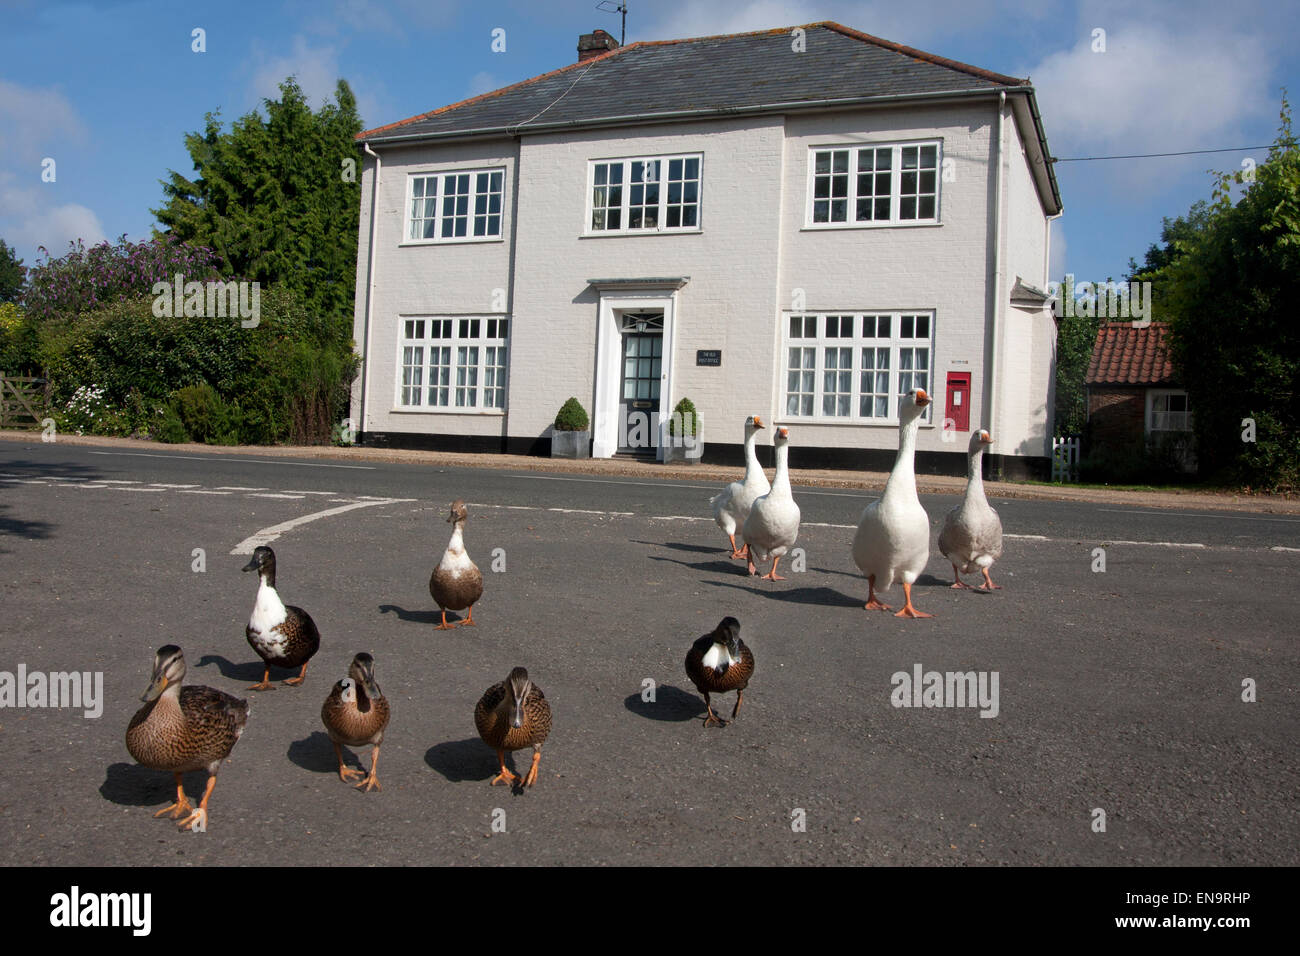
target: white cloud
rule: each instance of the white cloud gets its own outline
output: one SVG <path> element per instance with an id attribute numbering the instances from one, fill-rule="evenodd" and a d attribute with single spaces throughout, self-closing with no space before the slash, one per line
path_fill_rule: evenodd
<path id="1" fill-rule="evenodd" d="M 43 157 L 55 151 L 54 147 L 68 143 L 83 143 L 87 138 L 86 128 L 69 100 L 58 89 L 26 87 L 0 79 L 0 142 L 4 142 L 4 166 L 12 168 L 20 163 L 38 166 Z"/>
<path id="2" fill-rule="evenodd" d="M 1028 71 L 1035 86 L 1055 154 L 1070 155 L 1129 154 L 1242 145 L 1242 131 L 1276 110 L 1276 97 L 1269 94 L 1270 57 L 1261 38 L 1231 31 L 1233 21 L 1197 26 L 1194 31 L 1174 32 L 1169 25 L 1154 26 L 1111 20 L 1105 36 L 1106 52 L 1093 52 L 1091 31 L 1082 32 L 1072 49 L 1051 53 Z"/>
<path id="3" fill-rule="evenodd" d="M 107 238 L 95 211 L 78 203 L 59 201 L 69 196 L 61 181 L 42 182 L 42 160 L 48 156 L 56 161 L 74 152 L 83 153 L 89 138 L 86 126 L 69 100 L 55 88 L 28 87 L 0 79 L 0 142 L 5 144 L 0 156 L 0 233 L 30 267 L 36 261 L 36 247 L 43 245 L 56 257 L 65 253 L 69 241 L 81 238 L 88 246 Z"/>
<path id="4" fill-rule="evenodd" d="M 466 99 L 499 89 L 504 85 L 493 73 L 482 71 L 475 74 L 470 80 L 466 94 Z"/>
<path id="5" fill-rule="evenodd" d="M 1059 3 L 1040 0 L 1000 0 L 988 3 L 973 3 L 968 0 L 938 0 L 926 3 L 870 2 L 783 2 L 779 0 L 754 0 L 741 4 L 701 3 L 696 0 L 678 0 L 656 6 L 657 18 L 649 21 L 644 30 L 637 28 L 633 39 L 668 39 L 760 30 L 828 20 L 892 41 L 920 47 L 939 38 L 956 36 L 1016 19 L 1037 21 L 1058 14 Z"/>
<path id="6" fill-rule="evenodd" d="M 279 100 L 279 85 L 290 75 L 294 75 L 310 106 L 314 109 L 333 99 L 338 80 L 342 75 L 336 49 L 330 45 L 314 47 L 300 33 L 292 38 L 290 52 L 278 55 L 271 55 L 256 47 L 253 55 L 258 64 L 255 68 L 250 83 L 250 93 L 256 98 L 259 105 L 263 99 Z"/>

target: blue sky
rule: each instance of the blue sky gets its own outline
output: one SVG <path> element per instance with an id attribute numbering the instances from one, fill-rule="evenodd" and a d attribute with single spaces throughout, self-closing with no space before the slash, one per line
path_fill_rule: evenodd
<path id="1" fill-rule="evenodd" d="M 440 0 L 287 0 L 182 4 L 148 0 L 0 0 L 0 235 L 32 266 L 42 244 L 59 256 L 71 239 L 148 238 L 169 169 L 192 172 L 182 137 L 202 127 L 204 112 L 219 109 L 227 122 L 257 107 L 292 72 L 316 106 L 331 95 L 338 76 L 350 81 L 367 127 L 389 123 L 574 62 L 577 36 L 599 26 L 618 36 L 619 16 L 597 10 L 595 1 L 469 3 Z M 1080 281 L 1118 277 L 1159 235 L 1162 217 L 1176 217 L 1210 192 L 1209 169 L 1237 169 L 1248 156 L 1262 162 L 1266 151 L 1235 149 L 1274 141 L 1282 88 L 1300 98 L 1300 6 L 1294 3 L 1109 0 L 948 0 L 881 3 L 693 0 L 629 0 L 628 41 L 707 35 L 828 20 L 981 67 L 1033 79 L 1052 153 L 1061 158 L 1225 148 L 1234 152 L 1158 159 L 1057 164 L 1066 215 L 1054 224 L 1052 275 L 1073 272 Z M 42 160 L 55 159 L 56 182 L 41 182 Z M 192 51 L 192 30 L 205 30 L 206 53 Z M 493 30 L 505 29 L 505 52 L 492 52 Z M 1104 31 L 1105 51 L 1095 51 L 1099 30 Z"/>

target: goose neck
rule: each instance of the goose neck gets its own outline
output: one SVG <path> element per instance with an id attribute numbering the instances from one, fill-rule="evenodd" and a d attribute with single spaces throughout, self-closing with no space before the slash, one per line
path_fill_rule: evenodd
<path id="1" fill-rule="evenodd" d="M 968 460 L 966 498 L 980 500 L 984 498 L 984 492 L 982 478 L 982 460 L 984 452 L 983 448 L 979 448 L 970 453 Z"/>
<path id="2" fill-rule="evenodd" d="M 788 459 L 789 449 L 788 445 L 779 445 L 776 450 L 776 470 L 772 485 L 773 492 L 787 495 L 791 494 L 788 466 Z"/>

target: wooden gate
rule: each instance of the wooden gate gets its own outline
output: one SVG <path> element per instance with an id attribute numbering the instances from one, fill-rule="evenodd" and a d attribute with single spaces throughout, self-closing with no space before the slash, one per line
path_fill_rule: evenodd
<path id="1" fill-rule="evenodd" d="M 50 388 L 48 380 L 36 377 L 9 377 L 0 372 L 0 428 L 39 428 L 48 408 Z"/>

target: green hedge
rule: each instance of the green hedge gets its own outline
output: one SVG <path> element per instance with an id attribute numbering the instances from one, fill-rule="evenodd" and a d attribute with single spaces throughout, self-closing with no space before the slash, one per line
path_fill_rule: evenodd
<path id="1" fill-rule="evenodd" d="M 56 418 L 63 414 L 63 427 L 87 427 L 84 418 L 73 421 L 69 404 L 82 387 L 105 407 L 89 426 L 92 431 L 113 434 L 147 433 L 166 441 L 196 441 L 220 444 L 329 443 L 333 426 L 347 414 L 350 386 L 359 366 L 350 340 L 343 340 L 307 312 L 292 293 L 268 287 L 262 290 L 259 325 L 245 329 L 236 318 L 161 318 L 152 314 L 152 297 L 113 303 L 72 320 L 51 319 L 40 324 L 38 358 L 52 380 Z"/>

